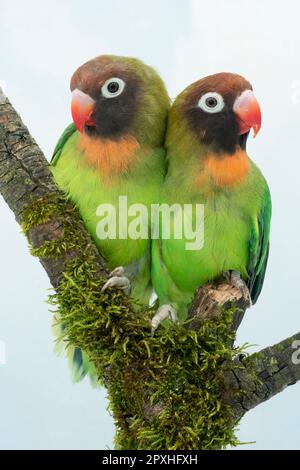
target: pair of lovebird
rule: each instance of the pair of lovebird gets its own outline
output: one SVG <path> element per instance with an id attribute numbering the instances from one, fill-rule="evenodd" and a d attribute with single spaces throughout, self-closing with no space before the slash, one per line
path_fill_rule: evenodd
<path id="1" fill-rule="evenodd" d="M 56 147 L 52 161 L 52 171 L 57 184 L 77 206 L 88 230 L 111 271 L 111 275 L 103 290 L 111 288 L 131 289 L 131 297 L 139 303 L 148 304 L 152 291 L 157 293 L 159 308 L 152 321 L 153 332 L 164 319 L 184 319 L 197 287 L 225 276 L 255 303 L 261 291 L 268 257 L 271 202 L 268 186 L 262 174 L 246 153 L 246 142 L 251 129 L 257 134 L 261 126 L 261 112 L 250 83 L 238 74 L 220 73 L 202 79 L 188 86 L 171 104 L 164 83 L 154 69 L 134 58 L 104 55 L 89 61 L 77 69 L 71 80 L 73 123 L 65 130 Z M 175 235 L 178 225 L 182 223 L 182 211 L 171 211 L 170 236 L 151 240 L 150 217 L 141 220 L 146 226 L 147 238 L 118 237 L 119 229 L 123 230 L 127 214 L 119 214 L 119 196 L 127 196 L 127 206 L 142 204 L 149 209 L 152 204 L 204 205 L 204 243 L 201 249 L 187 249 L 188 239 L 183 235 L 180 239 Z M 99 238 L 97 228 L 99 221 L 97 209 L 102 204 L 108 204 L 116 209 L 110 215 L 112 225 L 117 224 L 116 238 Z M 80 359 L 81 376 L 86 371 Z M 190 218 L 196 217 L 192 210 Z"/>

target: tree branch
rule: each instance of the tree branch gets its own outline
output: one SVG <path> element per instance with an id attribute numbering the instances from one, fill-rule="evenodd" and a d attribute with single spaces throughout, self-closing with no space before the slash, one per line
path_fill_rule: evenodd
<path id="1" fill-rule="evenodd" d="M 28 209 L 34 205 L 40 208 L 38 223 L 30 225 L 26 233 L 33 249 L 37 251 L 46 244 L 55 241 L 60 242 L 71 225 L 73 233 L 79 235 L 81 243 L 62 250 L 56 257 L 40 257 L 40 261 L 47 273 L 54 288 L 58 289 L 69 262 L 82 258 L 83 252 L 92 250 L 93 275 L 98 279 L 107 278 L 107 271 L 104 261 L 92 241 L 76 211 L 60 192 L 54 184 L 47 160 L 14 109 L 0 89 L 0 192 L 15 215 L 17 221 L 22 225 L 28 218 Z M 235 421 L 239 420 L 246 412 L 280 392 L 286 387 L 300 380 L 300 365 L 291 362 L 294 351 L 293 342 L 300 339 L 300 333 L 297 334 L 273 346 L 247 357 L 238 356 L 234 361 L 226 362 L 223 367 L 223 402 L 231 407 Z M 127 407 L 135 409 L 126 419 L 125 412 L 120 416 L 120 409 L 115 412 L 116 419 L 122 421 L 129 429 L 138 412 L 150 426 L 146 433 L 149 438 L 155 432 L 151 427 L 159 413 L 162 414 L 165 404 L 158 399 L 153 402 L 147 391 L 150 381 L 142 366 L 149 357 L 153 381 L 157 371 L 163 370 L 164 362 L 153 365 L 152 353 L 160 361 L 171 360 L 170 350 L 174 347 L 165 334 L 158 332 L 158 341 L 150 337 L 150 323 L 148 345 L 148 329 L 145 337 L 141 336 L 136 327 L 137 323 L 132 323 L 134 327 L 133 345 L 142 345 L 142 362 L 138 356 L 132 359 L 132 367 L 124 367 L 125 383 L 128 377 L 144 384 L 144 388 L 141 393 L 147 401 L 136 411 L 134 399 L 128 400 Z M 202 322 L 219 316 L 235 305 L 235 317 L 233 327 L 235 331 L 247 306 L 238 292 L 225 282 L 199 288 L 190 311 L 190 320 L 186 331 L 197 331 Z M 108 330 L 112 335 L 117 331 L 124 341 L 122 348 L 125 355 L 127 346 L 126 328 L 122 323 L 119 329 Z M 139 317 L 128 306 L 128 299 L 123 298 L 133 322 Z M 176 382 L 171 390 L 174 398 L 179 386 Z M 193 340 L 200 351 L 197 341 L 192 334 L 186 337 Z M 175 359 L 180 360 L 182 352 L 178 348 Z M 110 372 L 108 367 L 106 376 L 109 386 Z M 90 335 L 88 323 L 85 335 Z M 113 344 L 121 341 L 119 335 Z M 43 222 L 43 212 L 48 215 Z M 164 347 L 165 355 L 160 353 Z"/>
<path id="2" fill-rule="evenodd" d="M 237 367 L 230 366 L 230 370 L 224 375 L 224 401 L 232 406 L 234 413 L 235 419 L 239 420 L 246 412 L 283 391 L 286 387 L 294 384 L 300 380 L 300 353 L 298 352 L 300 348 L 300 332 L 272 346 L 266 348 L 252 355 L 244 357 L 242 355 L 236 358 L 234 362 Z"/>

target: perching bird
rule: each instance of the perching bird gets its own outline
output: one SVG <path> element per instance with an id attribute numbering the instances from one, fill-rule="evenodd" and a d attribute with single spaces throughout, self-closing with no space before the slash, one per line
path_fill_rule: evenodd
<path id="1" fill-rule="evenodd" d="M 186 236 L 175 238 L 175 230 L 180 229 L 182 212 L 177 209 L 171 219 L 171 235 L 169 239 L 154 240 L 152 248 L 152 281 L 161 306 L 152 321 L 153 330 L 166 318 L 176 319 L 176 314 L 182 319 L 186 318 L 188 306 L 192 300 L 197 287 L 225 276 L 245 293 L 250 295 L 254 305 L 262 289 L 268 257 L 271 210 L 271 198 L 267 183 L 257 166 L 249 158 L 246 151 L 246 143 L 251 127 L 255 136 L 261 128 L 261 111 L 249 82 L 239 75 L 228 73 L 219 73 L 200 80 L 187 87 L 176 99 L 170 110 L 166 141 L 168 169 L 161 202 L 169 204 L 179 204 L 182 210 L 184 204 L 193 204 L 193 215 L 185 214 L 184 222 L 191 221 L 196 225 L 196 204 L 204 204 L 204 243 L 195 249 L 187 249 L 187 243 L 192 242 Z M 201 227 L 201 211 L 198 212 L 198 231 Z"/>
<path id="2" fill-rule="evenodd" d="M 152 203 L 157 202 L 157 194 L 165 174 L 165 155 L 163 144 L 170 101 L 163 82 L 155 70 L 138 59 L 107 55 L 103 55 L 87 62 L 77 69 L 71 79 L 72 107 L 73 123 L 65 130 L 56 147 L 52 161 L 52 170 L 56 183 L 70 198 L 78 208 L 88 230 L 112 273 L 104 289 L 114 286 L 126 289 L 131 285 L 131 297 L 140 303 L 148 304 L 151 293 L 150 268 L 150 219 L 144 216 L 140 217 L 136 235 L 128 233 L 130 223 L 134 218 L 135 212 L 133 204 L 143 204 L 148 210 Z M 85 375 L 84 365 L 80 363 L 82 356 L 75 350 L 74 359 L 78 365 L 78 375 Z M 105 219 L 106 228 L 99 234 L 99 223 Z M 127 209 L 132 208 L 127 221 Z M 105 204 L 111 206 L 103 206 L 99 213 L 99 206 Z M 121 207 L 119 196 L 123 198 Z"/>

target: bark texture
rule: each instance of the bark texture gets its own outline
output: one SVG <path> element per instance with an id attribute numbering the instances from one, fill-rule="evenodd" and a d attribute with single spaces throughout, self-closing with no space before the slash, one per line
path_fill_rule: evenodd
<path id="1" fill-rule="evenodd" d="M 300 380 L 300 348 L 300 332 L 272 346 L 266 348 L 258 352 L 247 357 L 240 356 L 234 361 L 239 367 L 229 370 L 224 376 L 224 401 L 233 407 L 235 419 L 239 420 L 246 412 L 271 398 L 275 395 L 283 391 L 286 387 L 294 384 Z M 235 393 L 242 390 L 242 393 Z"/>

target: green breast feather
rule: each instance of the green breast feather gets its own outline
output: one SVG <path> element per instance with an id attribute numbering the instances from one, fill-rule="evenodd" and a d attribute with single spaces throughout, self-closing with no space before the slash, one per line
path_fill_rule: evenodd
<path id="1" fill-rule="evenodd" d="M 153 241 L 152 250 L 152 276 L 154 286 L 161 304 L 171 303 L 176 308 L 181 318 L 185 318 L 187 311 L 187 307 L 192 300 L 197 287 L 220 277 L 227 270 L 235 270 L 239 271 L 249 287 L 253 303 L 255 303 L 261 290 L 267 263 L 271 212 L 271 202 L 269 190 L 266 181 L 256 166 L 251 162 L 251 171 L 246 180 L 235 188 L 216 189 L 208 198 L 206 194 L 201 194 L 201 189 L 193 192 L 191 182 L 184 188 L 184 181 L 181 187 L 171 178 L 167 181 L 164 194 L 164 202 L 186 204 L 204 204 L 204 243 L 200 250 L 186 250 L 187 238 L 175 239 L 174 231 L 177 224 L 181 223 L 181 218 L 174 215 L 172 219 L 173 225 L 173 231 L 169 240 L 163 239 Z"/>

